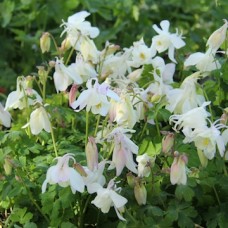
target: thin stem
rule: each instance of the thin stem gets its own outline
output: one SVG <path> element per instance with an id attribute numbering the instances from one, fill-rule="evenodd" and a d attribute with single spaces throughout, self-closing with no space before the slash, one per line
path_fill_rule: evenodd
<path id="1" fill-rule="evenodd" d="M 133 217 L 127 209 L 126 207 L 126 211 L 125 209 L 127 216 L 128 214 L 128 216 L 132 221 L 133 222 L 135 223 L 133 224 L 137 224 L 137 220 Z"/>
<path id="2" fill-rule="evenodd" d="M 97 120 L 96 127 L 94 132 L 94 136 L 95 138 L 98 130 L 98 128 L 100 121 L 100 117 L 102 116 L 98 115 Z"/>
<path id="3" fill-rule="evenodd" d="M 141 141 L 142 138 L 147 126 L 148 122 L 146 120 L 145 123 L 139 138 L 140 140 L 138 141 Z"/>
<path id="4" fill-rule="evenodd" d="M 213 188 L 217 201 L 219 205 L 221 205 L 221 201 L 220 200 L 216 189 L 214 185 Z"/>
<path id="5" fill-rule="evenodd" d="M 155 121 L 157 132 L 160 138 L 161 136 L 159 125 L 157 118 L 157 113 L 156 113 L 155 117 L 156 115 L 155 120 Z"/>
<path id="6" fill-rule="evenodd" d="M 54 132 L 52 126 L 51 127 L 51 135 L 54 149 L 55 153 L 55 156 L 58 157 L 57 146 L 56 148 L 56 143 L 54 135 Z"/>
<path id="7" fill-rule="evenodd" d="M 56 51 L 58 52 L 59 58 L 61 58 L 61 54 L 57 44 L 54 37 L 53 38 L 52 34 L 49 33 L 49 34 L 53 41 Z"/>
<path id="8" fill-rule="evenodd" d="M 212 107 L 211 109 L 211 104 L 209 104 L 209 111 L 211 115 L 211 121 L 214 122 L 213 118 Z M 207 101 L 210 101 L 205 90 L 203 90 L 203 92 Z"/>

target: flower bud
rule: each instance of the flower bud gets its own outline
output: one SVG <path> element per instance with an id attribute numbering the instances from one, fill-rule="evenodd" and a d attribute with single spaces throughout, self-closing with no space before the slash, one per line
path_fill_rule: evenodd
<path id="1" fill-rule="evenodd" d="M 69 104 L 71 107 L 71 104 L 75 101 L 76 97 L 76 96 L 78 89 L 79 86 L 75 84 L 73 84 L 70 90 L 69 95 Z"/>
<path id="2" fill-rule="evenodd" d="M 208 158 L 206 157 L 202 151 L 203 150 L 197 149 L 197 151 L 201 165 L 203 166 L 201 167 L 205 167 L 203 168 L 207 167 L 208 162 Z"/>
<path id="3" fill-rule="evenodd" d="M 137 183 L 134 188 L 134 193 L 136 200 L 139 205 L 144 205 L 146 204 L 147 196 L 147 192 L 145 187 L 144 184 L 140 183 Z"/>
<path id="4" fill-rule="evenodd" d="M 174 133 L 170 132 L 164 137 L 163 136 L 162 143 L 162 152 L 166 154 L 170 153 L 172 148 L 174 144 L 174 137 L 175 137 Z"/>
<path id="5" fill-rule="evenodd" d="M 71 46 L 71 44 L 68 37 L 64 39 L 61 44 L 60 51 L 63 52 L 67 51 Z"/>
<path id="6" fill-rule="evenodd" d="M 228 108 L 224 109 L 224 111 L 220 119 L 220 123 L 226 125 L 228 120 Z"/>
<path id="7" fill-rule="evenodd" d="M 135 177 L 131 172 L 127 174 L 127 181 L 129 186 L 133 188 L 135 184 Z"/>
<path id="8" fill-rule="evenodd" d="M 188 159 L 186 155 L 185 154 L 179 155 L 179 154 L 176 150 L 174 153 L 174 160 L 171 166 L 170 173 L 170 180 L 173 185 L 176 184 L 181 184 L 186 185 L 187 181 L 186 169 L 186 165 L 188 161 Z"/>
<path id="9" fill-rule="evenodd" d="M 207 42 L 206 46 L 210 46 L 208 47 L 210 48 L 212 52 L 216 52 L 222 44 L 224 41 L 226 37 L 226 34 L 228 26 L 228 21 L 224 19 L 224 25 L 212 33 Z"/>
<path id="10" fill-rule="evenodd" d="M 143 71 L 143 69 L 141 68 L 136 70 L 135 70 L 128 75 L 128 77 L 131 81 L 135 82 L 139 80 Z"/>
<path id="11" fill-rule="evenodd" d="M 151 98 L 151 102 L 154 103 L 159 102 L 161 98 L 161 95 L 157 94 L 154 94 Z"/>
<path id="12" fill-rule="evenodd" d="M 42 53 L 49 52 L 50 48 L 50 40 L 51 42 L 50 38 L 50 34 L 48 32 L 44 32 L 46 33 L 43 33 L 40 39 L 40 46 Z"/>
<path id="13" fill-rule="evenodd" d="M 74 163 L 73 166 L 80 175 L 86 177 L 87 175 L 87 174 L 82 166 L 78 163 Z"/>
<path id="14" fill-rule="evenodd" d="M 89 137 L 88 140 L 88 142 L 86 146 L 86 151 L 87 165 L 90 170 L 93 171 L 93 170 L 98 168 L 98 152 L 97 147 L 95 142 L 95 138 L 91 137 Z"/>

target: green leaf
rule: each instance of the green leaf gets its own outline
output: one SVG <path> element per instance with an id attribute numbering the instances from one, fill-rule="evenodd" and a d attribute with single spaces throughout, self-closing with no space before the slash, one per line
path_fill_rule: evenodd
<path id="1" fill-rule="evenodd" d="M 1 3 L 0 7 L 1 15 L 3 20 L 1 24 L 2 24 L 2 27 L 6 27 L 9 23 L 12 17 L 13 12 L 15 7 L 15 5 L 14 1 L 6 0 L 3 1 L 5 2 Z"/>
<path id="2" fill-rule="evenodd" d="M 183 199 L 188 202 L 189 201 L 191 201 L 194 195 L 195 195 L 193 190 L 189 186 L 183 185 L 178 185 L 176 188 L 175 194 L 178 199 L 181 200 Z"/>

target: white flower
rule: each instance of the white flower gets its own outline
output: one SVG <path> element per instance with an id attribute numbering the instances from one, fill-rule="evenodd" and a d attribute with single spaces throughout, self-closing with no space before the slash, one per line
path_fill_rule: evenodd
<path id="1" fill-rule="evenodd" d="M 7 110 L 12 108 L 14 109 L 18 109 L 16 108 L 22 109 L 26 107 L 28 105 L 33 105 L 37 102 L 42 103 L 42 99 L 38 93 L 34 90 L 28 87 L 27 84 L 26 78 L 21 76 L 17 78 L 17 86 L 16 91 L 11 92 L 8 96 L 6 101 L 5 108 Z"/>
<path id="2" fill-rule="evenodd" d="M 85 61 L 84 61 L 83 57 L 79 54 L 78 53 L 76 60 L 76 62 L 68 66 L 69 71 L 76 76 L 77 75 L 78 80 L 74 80 L 77 85 L 82 84 L 82 82 L 86 82 L 88 79 L 97 77 L 97 73 L 92 65 Z"/>
<path id="3" fill-rule="evenodd" d="M 4 109 L 4 108 L 0 102 L 0 124 L 1 124 L 6 127 L 9 128 L 11 125 L 11 116 L 9 112 L 5 110 Z"/>
<path id="4" fill-rule="evenodd" d="M 137 173 L 136 165 L 133 159 L 133 154 L 137 154 L 138 152 L 138 147 L 134 142 L 130 140 L 126 133 L 131 133 L 135 132 L 134 130 L 126 129 L 125 129 L 121 127 L 117 127 L 110 133 L 107 136 L 108 141 L 114 141 L 114 146 L 112 158 L 112 162 L 109 168 L 110 169 L 116 168 L 116 176 L 119 176 L 125 166 L 131 171 L 134 173 Z"/>
<path id="5" fill-rule="evenodd" d="M 91 14 L 86 11 L 82 11 L 77 13 L 76 13 L 68 18 L 67 22 L 63 22 L 61 26 L 64 26 L 64 30 L 61 35 L 62 36 L 63 34 L 67 32 L 67 35 L 70 42 L 73 48 L 74 47 L 78 44 L 76 43 L 80 43 L 80 39 L 83 39 L 84 36 L 88 37 L 93 38 L 97 37 L 99 34 L 99 29 L 91 26 L 90 22 L 86 21 L 85 22 L 85 18 Z"/>
<path id="6" fill-rule="evenodd" d="M 133 104 L 131 100 L 130 95 L 127 93 L 122 93 L 120 97 L 120 101 L 116 102 L 115 101 L 111 102 L 111 106 L 112 106 L 110 110 L 111 113 L 109 113 L 115 116 L 114 121 L 120 126 L 122 126 L 128 128 L 133 128 L 136 122 L 138 121 L 137 116 L 136 110 L 133 108 Z"/>
<path id="7" fill-rule="evenodd" d="M 225 40 L 226 39 L 226 35 L 228 26 L 228 22 L 225 18 L 224 21 L 224 25 L 212 33 L 208 40 L 206 44 L 209 48 L 212 53 L 216 53 L 219 48 Z"/>
<path id="8" fill-rule="evenodd" d="M 51 133 L 51 125 L 48 114 L 44 108 L 44 107 L 41 106 L 32 112 L 30 116 L 30 120 L 29 122 L 32 134 L 36 135 L 40 133 L 42 130 L 43 129 L 47 132 Z"/>
<path id="9" fill-rule="evenodd" d="M 163 58 L 156 56 L 152 61 L 152 65 L 154 69 L 154 71 L 153 73 L 160 76 L 165 84 L 169 84 L 173 83 L 173 76 L 175 72 L 175 65 L 176 64 L 172 63 L 165 64 L 165 62 Z M 159 74 L 156 72 L 159 71 Z"/>
<path id="10" fill-rule="evenodd" d="M 109 97 L 115 100 L 119 100 L 119 98 L 117 94 L 111 90 L 109 89 L 109 85 L 105 83 L 99 84 L 97 79 L 95 77 L 94 79 L 90 79 L 88 80 L 86 85 L 88 89 L 83 91 L 77 100 L 71 104 L 71 107 L 77 111 L 77 112 L 81 110 L 85 107 L 87 112 L 91 110 L 92 114 L 99 114 L 103 116 L 106 116 L 108 112 L 110 107 L 110 103 L 107 98 L 108 97 Z M 91 83 L 94 81 L 94 84 Z"/>
<path id="11" fill-rule="evenodd" d="M 153 25 L 153 28 L 159 35 L 154 36 L 152 39 L 152 44 L 151 49 L 152 47 L 152 53 L 153 53 L 157 51 L 160 53 L 166 51 L 168 48 L 168 56 L 170 60 L 176 63 L 176 61 L 174 57 L 174 52 L 175 48 L 178 49 L 184 46 L 185 46 L 185 42 L 182 39 L 181 34 L 178 34 L 178 32 L 174 34 L 171 34 L 169 31 L 170 22 L 168 20 L 164 20 L 160 22 L 161 30 L 157 25 Z"/>
<path id="12" fill-rule="evenodd" d="M 166 105 L 166 109 L 177 114 L 182 114 L 192 109 L 202 105 L 205 101 L 204 97 L 205 96 L 198 94 L 197 88 L 198 84 L 197 81 L 200 73 L 196 72 L 185 79 L 181 85 L 180 88 L 173 89 L 168 91 L 167 96 L 168 104 Z"/>
<path id="13" fill-rule="evenodd" d="M 226 143 L 219 129 L 223 128 L 227 128 L 225 125 L 221 124 L 217 124 L 217 122 L 221 120 L 219 119 L 212 124 L 212 122 L 210 127 L 204 126 L 206 127 L 196 129 L 193 133 L 191 137 L 187 138 L 186 138 L 184 142 L 194 142 L 197 149 L 201 150 L 208 159 L 213 159 L 215 155 L 216 151 L 216 144 L 221 157 L 223 157 L 224 156 L 225 148 Z"/>
<path id="14" fill-rule="evenodd" d="M 104 188 L 98 185 L 97 185 L 96 189 L 97 195 L 93 201 L 90 203 L 93 203 L 96 207 L 100 208 L 103 213 L 108 213 L 111 207 L 113 206 L 116 212 L 119 219 L 125 221 L 125 219 L 121 216 L 120 212 L 123 211 L 123 208 L 126 203 L 127 203 L 127 199 L 117 193 L 118 189 L 117 189 L 113 180 L 112 179 L 109 183 L 107 188 Z"/>
<path id="15" fill-rule="evenodd" d="M 186 185 L 187 181 L 186 169 L 186 165 L 188 161 L 188 159 L 186 155 L 180 155 L 176 152 L 174 152 L 178 155 L 174 158 L 174 160 L 171 166 L 170 175 L 170 180 L 173 185 L 177 184 L 181 184 Z"/>
<path id="16" fill-rule="evenodd" d="M 221 67 L 221 65 L 218 60 L 215 59 L 215 53 L 212 53 L 211 50 L 208 50 L 206 53 L 198 52 L 192 54 L 185 60 L 184 65 L 185 67 L 192 66 L 196 66 L 197 69 L 202 72 L 209 72 L 218 69 L 222 68 Z"/>
<path id="17" fill-rule="evenodd" d="M 70 167 L 69 166 L 69 160 L 72 159 L 75 163 L 75 159 L 73 158 L 73 154 L 68 153 L 62 157 L 60 157 L 54 158 L 58 160 L 57 164 L 49 168 L 47 172 L 46 178 L 42 185 L 42 192 L 43 194 L 46 190 L 47 184 L 58 184 L 62 187 L 65 187 L 70 186 L 72 191 L 73 194 L 77 191 L 78 191 L 82 193 L 84 191 L 84 187 L 85 185 L 83 179 L 80 175 L 74 168 Z"/>
<path id="18" fill-rule="evenodd" d="M 133 59 L 129 61 L 129 65 L 136 68 L 140 67 L 142 65 L 151 63 L 152 57 L 153 57 L 152 54 L 151 48 L 148 48 L 144 42 L 143 37 L 141 40 L 133 43 L 133 47 L 130 48 L 131 54 L 131 58 Z"/>
<path id="19" fill-rule="evenodd" d="M 192 129 L 202 128 L 206 126 L 207 124 L 206 118 L 211 115 L 205 109 L 206 106 L 210 104 L 210 102 L 204 102 L 202 105 L 202 106 L 195 108 L 181 115 L 174 115 L 170 116 L 170 120 L 169 118 L 170 123 L 173 122 L 175 124 L 173 128 L 176 132 L 177 131 L 183 128 L 182 132 L 187 136 L 191 134 L 192 133 Z"/>
<path id="20" fill-rule="evenodd" d="M 74 82 L 76 84 L 82 84 L 83 82 L 83 81 L 80 75 L 73 71 L 71 67 L 66 67 L 63 63 L 63 59 L 60 59 L 56 58 L 54 77 L 54 81 L 55 87 L 57 92 L 61 91 L 65 91 L 69 85 L 70 85 Z"/>
<path id="21" fill-rule="evenodd" d="M 145 154 L 137 156 L 136 160 L 138 163 L 138 176 L 141 177 L 148 177 L 150 175 L 151 169 L 152 166 L 155 160 L 155 157 L 148 156 L 148 155 L 146 152 Z"/>
<path id="22" fill-rule="evenodd" d="M 104 160 L 105 161 L 101 161 L 97 166 L 97 167 L 92 170 L 87 167 L 83 167 L 87 175 L 88 176 L 83 177 L 85 185 L 86 185 L 88 193 L 92 194 L 97 191 L 95 191 L 97 185 L 101 186 L 103 187 L 106 182 L 106 180 L 103 174 L 105 166 L 105 164 L 108 162 Z"/>

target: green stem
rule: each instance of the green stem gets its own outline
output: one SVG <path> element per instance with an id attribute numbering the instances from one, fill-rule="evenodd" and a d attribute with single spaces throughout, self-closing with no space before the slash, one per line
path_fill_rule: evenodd
<path id="1" fill-rule="evenodd" d="M 51 135 L 54 149 L 55 153 L 55 156 L 58 157 L 58 154 L 57 150 L 56 143 L 54 135 L 54 132 L 51 124 Z"/>
<path id="2" fill-rule="evenodd" d="M 221 205 L 221 201 L 220 200 L 216 189 L 214 185 L 213 188 L 217 201 L 219 205 Z"/>
<path id="3" fill-rule="evenodd" d="M 125 209 L 126 213 L 130 219 L 131 219 L 134 224 L 137 224 L 137 221 L 131 214 L 127 209 L 128 208 Z"/>
<path id="4" fill-rule="evenodd" d="M 159 125 L 157 118 L 157 113 L 156 113 L 155 117 L 156 115 L 155 120 L 155 121 L 157 132 L 160 138 L 161 136 Z"/>
<path id="5" fill-rule="evenodd" d="M 96 127 L 94 132 L 94 136 L 95 138 L 98 130 L 98 129 L 100 121 L 100 117 L 102 116 L 98 115 L 97 120 Z"/>
<path id="6" fill-rule="evenodd" d="M 61 54 L 57 44 L 54 37 L 53 38 L 52 34 L 49 33 L 49 34 L 52 39 L 56 50 L 59 56 L 59 58 L 61 58 Z"/>
<path id="7" fill-rule="evenodd" d="M 145 123 L 139 138 L 139 141 L 141 141 L 144 133 L 146 129 L 148 122 L 146 120 Z"/>
<path id="8" fill-rule="evenodd" d="M 213 123 L 214 122 L 213 118 L 213 114 L 211 106 L 211 104 L 209 104 L 209 111 L 211 115 L 211 122 Z M 203 92 L 205 97 L 207 101 L 210 101 L 205 90 L 203 88 Z"/>

